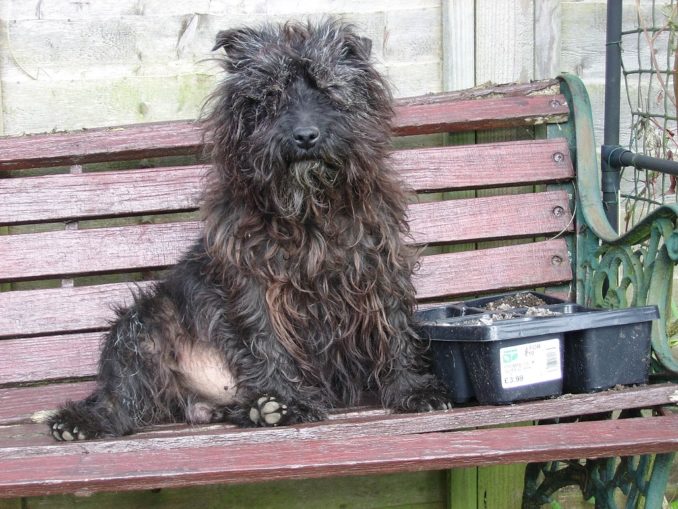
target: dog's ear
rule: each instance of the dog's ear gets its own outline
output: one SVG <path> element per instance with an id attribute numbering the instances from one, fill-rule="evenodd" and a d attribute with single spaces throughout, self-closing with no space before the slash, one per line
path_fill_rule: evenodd
<path id="1" fill-rule="evenodd" d="M 213 51 L 223 48 L 230 64 L 237 67 L 238 63 L 249 58 L 259 50 L 261 46 L 261 34 L 250 28 L 236 28 L 219 31 L 217 34 Z"/>
<path id="2" fill-rule="evenodd" d="M 243 29 L 230 29 L 226 30 L 222 30 L 217 33 L 214 46 L 211 51 L 215 51 L 223 47 L 227 54 L 237 44 L 239 37 L 241 38 L 243 34 Z"/>
<path id="3" fill-rule="evenodd" d="M 372 48 L 372 40 L 366 37 L 359 37 L 359 45 L 360 45 L 364 55 L 366 59 L 370 57 Z"/>
<path id="4" fill-rule="evenodd" d="M 350 57 L 366 60 L 369 60 L 372 47 L 372 40 L 366 37 L 354 36 L 348 37 L 344 40 L 344 45 L 346 52 L 345 54 Z"/>

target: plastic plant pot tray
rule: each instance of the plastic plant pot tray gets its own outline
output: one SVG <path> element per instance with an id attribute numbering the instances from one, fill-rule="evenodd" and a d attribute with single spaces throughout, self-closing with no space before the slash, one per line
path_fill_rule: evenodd
<path id="1" fill-rule="evenodd" d="M 573 317 L 581 316 L 582 323 L 579 329 L 565 334 L 565 355 L 564 392 L 578 393 L 599 391 L 619 385 L 647 384 L 651 357 L 651 339 L 652 321 L 659 318 L 657 306 L 652 306 L 611 310 L 589 310 L 572 304 L 563 308 L 564 313 L 573 313 Z"/>
<path id="2" fill-rule="evenodd" d="M 447 329 L 435 329 L 435 324 L 444 323 L 448 320 L 471 315 L 480 315 L 489 313 L 481 307 L 487 304 L 517 294 L 511 293 L 502 295 L 478 299 L 425 309 L 417 312 L 416 317 L 418 322 L 424 324 L 418 331 L 421 338 L 430 340 L 430 348 L 433 369 L 436 375 L 446 386 L 452 402 L 456 404 L 469 402 L 476 397 L 474 386 L 468 371 L 462 345 L 457 336 L 450 340 L 440 340 L 439 332 L 448 332 Z M 510 391 L 510 396 L 516 400 L 542 397 L 534 393 L 533 386 L 525 389 Z M 536 292 L 524 291 L 518 293 L 538 298 L 546 304 L 553 304 L 566 302 L 561 299 Z M 548 395 L 561 393 L 562 385 L 560 380 L 555 383 L 537 389 L 545 389 Z M 479 402 L 504 403 L 511 403 L 514 399 L 503 401 L 489 401 L 482 392 Z M 484 382 L 477 380 L 475 385 L 482 386 Z M 480 378 L 479 373 L 473 373 L 476 379 Z M 524 314 L 524 310 L 520 310 L 519 314 Z M 474 356 L 473 352 L 466 355 Z M 553 392 L 556 385 L 558 390 Z"/>
<path id="3" fill-rule="evenodd" d="M 587 308 L 580 305 L 568 303 L 564 304 L 543 306 L 546 309 L 557 314 L 538 318 L 548 319 L 554 331 L 565 332 L 564 381 L 563 392 L 579 393 L 599 391 L 620 385 L 647 384 L 649 377 L 649 370 L 651 355 L 651 337 L 652 321 L 660 318 L 657 306 L 650 306 L 608 310 Z M 512 310 L 518 313 L 522 310 Z"/>
<path id="4" fill-rule="evenodd" d="M 525 317 L 525 309 L 502 309 L 501 313 L 475 308 L 502 297 L 493 297 L 425 310 L 417 314 L 420 335 L 430 339 L 434 367 L 438 375 L 451 391 L 453 400 L 467 398 L 473 393 L 479 402 L 497 404 L 557 395 L 564 389 L 568 392 L 591 392 L 622 384 L 647 383 L 649 369 L 651 321 L 659 317 L 656 306 L 610 310 L 596 310 L 569 303 L 541 306 L 553 313 L 543 316 Z M 463 384 L 471 381 L 470 388 Z"/>
<path id="5" fill-rule="evenodd" d="M 457 404 L 469 402 L 476 397 L 467 370 L 460 342 L 438 341 L 431 341 L 430 346 L 433 368 L 436 375 L 445 385 L 453 403 Z M 431 322 L 478 313 L 478 310 L 472 310 L 463 305 L 447 305 L 417 312 L 417 320 L 424 322 Z M 428 332 L 419 329 L 418 333 L 422 339 L 429 339 Z"/>
<path id="6" fill-rule="evenodd" d="M 479 402 L 485 404 L 506 404 L 521 400 L 555 396 L 562 393 L 563 373 L 564 335 L 562 331 L 552 331 L 542 323 L 549 320 L 539 318 L 518 318 L 493 321 L 489 313 L 436 320 L 436 322 L 424 322 L 425 316 L 420 316 L 419 331 L 423 337 L 430 339 L 434 368 L 442 382 L 446 384 L 453 397 L 459 388 L 459 380 L 446 376 L 449 372 L 459 377 L 452 367 L 444 368 L 452 357 L 457 365 L 462 364 L 473 393 Z M 427 310 L 428 315 L 432 314 L 433 310 Z"/>

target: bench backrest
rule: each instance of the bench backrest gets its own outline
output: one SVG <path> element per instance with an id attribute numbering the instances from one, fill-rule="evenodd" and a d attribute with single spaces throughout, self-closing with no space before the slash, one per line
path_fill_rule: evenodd
<path id="1" fill-rule="evenodd" d="M 197 217 L 204 165 L 199 163 L 201 132 L 191 121 L 0 138 L 0 387 L 54 380 L 80 380 L 95 374 L 100 336 L 112 314 L 112 305 L 131 300 L 130 280 L 142 285 L 162 275 L 158 272 L 175 262 L 201 229 Z M 573 228 L 571 194 L 563 184 L 573 180 L 574 171 L 566 137 L 546 137 L 559 130 L 546 126 L 566 123 L 570 112 L 556 80 L 397 100 L 395 128 L 397 149 L 393 154 L 393 164 L 407 185 L 420 196 L 408 211 L 415 243 L 428 245 L 415 281 L 419 298 L 424 303 L 519 288 L 558 288 L 566 292 L 572 279 L 572 252 L 567 250 Z M 74 399 L 89 389 L 84 383 L 79 391 L 56 384 L 52 396 L 58 401 L 64 392 Z"/>

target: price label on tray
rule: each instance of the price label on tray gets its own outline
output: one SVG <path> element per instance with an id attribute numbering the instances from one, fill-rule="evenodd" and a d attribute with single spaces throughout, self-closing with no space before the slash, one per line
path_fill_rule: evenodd
<path id="1" fill-rule="evenodd" d="M 514 346 L 499 349 L 502 387 L 507 389 L 555 380 L 562 378 L 562 371 L 560 349 L 560 341 L 556 338 Z"/>

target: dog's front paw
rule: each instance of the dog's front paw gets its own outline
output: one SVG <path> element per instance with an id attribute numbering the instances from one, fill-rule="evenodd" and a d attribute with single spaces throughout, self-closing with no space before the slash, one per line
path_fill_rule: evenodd
<path id="1" fill-rule="evenodd" d="M 325 418 L 326 414 L 322 408 L 313 404 L 308 404 L 294 401 L 285 403 L 279 397 L 268 395 L 259 398 L 250 405 L 248 416 L 250 421 L 247 425 L 262 426 L 275 426 L 319 421 Z"/>
<path id="2" fill-rule="evenodd" d="M 86 427 L 82 425 L 78 425 L 70 422 L 60 420 L 57 418 L 50 423 L 50 430 L 52 437 L 59 441 L 67 441 L 84 440 L 96 438 L 96 432 L 86 429 Z"/>
<path id="3" fill-rule="evenodd" d="M 281 403 L 274 396 L 262 396 L 255 401 L 249 411 L 249 419 L 257 426 L 276 426 L 284 423 L 289 413 L 287 405 Z"/>
<path id="4" fill-rule="evenodd" d="M 412 393 L 404 399 L 396 410 L 407 412 L 428 412 L 442 410 L 448 410 L 452 408 L 452 404 L 446 396 L 437 391 L 429 389 L 422 389 Z"/>

